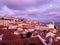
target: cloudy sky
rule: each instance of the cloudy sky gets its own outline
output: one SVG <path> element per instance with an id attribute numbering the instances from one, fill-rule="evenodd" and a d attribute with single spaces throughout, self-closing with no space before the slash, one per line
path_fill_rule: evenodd
<path id="1" fill-rule="evenodd" d="M 52 22 L 50 21 L 60 22 L 60 0 L 0 0 L 0 16 L 9 15 L 17 17 L 20 17 L 28 19 L 33 19 L 38 20 L 42 22 L 50 22 L 48 21 Z"/>

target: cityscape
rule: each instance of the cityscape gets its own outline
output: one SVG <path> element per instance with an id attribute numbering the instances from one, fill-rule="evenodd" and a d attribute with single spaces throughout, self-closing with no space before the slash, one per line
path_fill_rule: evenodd
<path id="1" fill-rule="evenodd" d="M 57 0 L 45 0 L 47 1 L 43 0 L 0 0 L 0 45 L 60 45 L 60 12 L 59 14 L 60 10 L 59 12 L 60 8 L 60 0 L 55 1 Z"/>

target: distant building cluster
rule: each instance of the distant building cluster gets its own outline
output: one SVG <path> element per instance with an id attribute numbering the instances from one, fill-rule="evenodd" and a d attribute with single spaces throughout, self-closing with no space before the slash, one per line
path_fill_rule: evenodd
<path id="1" fill-rule="evenodd" d="M 42 30 L 40 31 L 47 30 L 55 30 L 56 31 L 54 23 L 44 24 L 37 22 L 39 21 L 32 20 L 28 20 L 27 18 L 27 20 L 19 18 L 17 18 L 10 16 L 5 16 L 1 18 L 0 19 L 0 25 L 1 27 L 0 28 L 3 29 L 16 29 L 22 31 L 20 30 L 24 30 L 27 31 L 25 30 L 30 31 L 28 30 L 32 31 L 36 29 L 37 30 Z"/>
<path id="2" fill-rule="evenodd" d="M 48 24 L 43 24 L 43 23 L 41 23 L 35 20 L 30 20 L 30 19 L 22 19 L 22 18 L 16 18 L 11 16 L 4 16 L 4 17 L 0 18 L 0 41 L 4 43 L 0 43 L 2 45 L 2 44 L 6 44 L 6 45 L 8 44 L 11 45 L 11 42 L 9 44 L 8 39 L 9 41 L 12 41 L 12 45 L 16 44 L 16 45 L 20 44 L 21 45 L 21 40 L 23 42 L 24 45 L 29 43 L 30 44 L 30 43 L 34 45 L 34 44 L 36 44 L 36 45 L 42 45 L 43 44 L 43 45 L 51 45 L 53 43 L 53 45 L 55 45 L 54 43 L 55 43 L 55 41 L 58 42 L 57 44 L 59 45 L 60 36 L 57 34 L 58 30 L 55 25 L 54 22 Z M 33 41 L 32 43 L 30 41 Z M 35 43 L 33 43 L 33 42 L 35 42 Z M 35 38 L 37 38 L 35 39 Z M 27 43 L 26 42 L 27 41 Z M 7 42 L 6 42 L 7 41 Z M 36 42 L 35 42 L 36 41 Z M 39 42 L 38 41 L 39 41 Z"/>

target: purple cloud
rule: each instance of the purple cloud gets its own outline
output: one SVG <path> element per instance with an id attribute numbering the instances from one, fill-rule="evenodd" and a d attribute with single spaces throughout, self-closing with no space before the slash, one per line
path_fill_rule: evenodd
<path id="1" fill-rule="evenodd" d="M 0 10 L 0 14 L 3 14 L 1 15 L 5 14 L 4 15 L 7 14 L 19 17 L 27 18 L 39 20 L 44 21 L 42 20 L 49 21 L 53 20 L 52 21 L 54 20 L 55 21 L 60 19 L 60 12 L 59 14 L 60 10 L 59 12 L 60 8 L 60 1 L 59 0 L 55 1 L 57 0 L 0 0 L 0 3 L 1 1 L 4 5 L 2 8 L 3 8 L 1 12 Z M 44 18 L 40 18 L 30 17 L 33 16 L 41 16 L 39 17 L 44 16 Z M 3 7 L 5 6 L 6 4 L 6 7 Z M 49 16 L 49 18 L 46 17 Z M 57 2 L 58 2 L 58 3 L 57 4 Z M 43 14 L 45 15 L 42 15 Z"/>
<path id="2" fill-rule="evenodd" d="M 48 1 L 42 0 L 0 0 L 9 7 L 15 9 L 13 8 L 17 9 L 21 9 L 33 7 L 39 6 L 47 3 L 53 1 L 51 0 L 46 0 Z"/>

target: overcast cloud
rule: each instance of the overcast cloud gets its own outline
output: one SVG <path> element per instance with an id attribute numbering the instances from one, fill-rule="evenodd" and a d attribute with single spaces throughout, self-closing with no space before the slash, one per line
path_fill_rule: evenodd
<path id="1" fill-rule="evenodd" d="M 7 14 L 8 15 L 20 17 L 29 19 L 33 19 L 41 21 L 55 21 L 59 22 L 60 18 L 60 0 L 55 1 L 57 0 L 0 0 L 0 15 L 3 16 Z"/>

